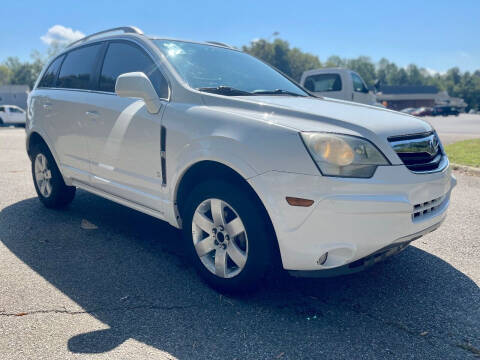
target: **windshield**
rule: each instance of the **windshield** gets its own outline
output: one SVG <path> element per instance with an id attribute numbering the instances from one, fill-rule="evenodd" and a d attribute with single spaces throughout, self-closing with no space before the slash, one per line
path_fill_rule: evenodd
<path id="1" fill-rule="evenodd" d="M 308 96 L 308 94 L 288 79 L 272 68 L 261 61 L 245 53 L 216 46 L 169 40 L 153 40 L 172 65 L 189 86 L 199 90 L 220 93 L 224 95 L 277 95 Z"/>

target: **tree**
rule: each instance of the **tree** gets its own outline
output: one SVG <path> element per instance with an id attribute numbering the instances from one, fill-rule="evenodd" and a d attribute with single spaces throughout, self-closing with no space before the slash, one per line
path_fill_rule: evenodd
<path id="1" fill-rule="evenodd" d="M 358 73 L 364 80 L 369 87 L 373 86 L 377 77 L 376 76 L 376 71 L 375 66 L 372 62 L 370 58 L 365 56 L 361 56 L 355 59 L 351 59 L 346 61 L 346 67 Z"/>
<path id="2" fill-rule="evenodd" d="M 324 62 L 324 67 L 341 67 L 348 68 L 358 73 L 370 87 L 377 81 L 382 85 L 428 85 L 435 86 L 440 90 L 446 90 L 452 96 L 463 98 L 469 105 L 467 109 L 473 108 L 480 109 L 480 70 L 476 70 L 473 74 L 468 72 L 462 73 L 459 68 L 451 68 L 444 74 L 430 72 L 412 63 L 405 68 L 399 66 L 385 58 L 380 59 L 376 65 L 368 56 L 362 56 L 352 59 L 342 58 L 336 55 L 332 55 Z M 291 48 L 288 42 L 278 38 L 271 42 L 264 39 L 252 42 L 249 46 L 243 46 L 243 51 L 253 55 L 272 65 L 298 81 L 304 71 L 322 67 L 322 65 L 318 57 L 312 54 L 306 53 L 297 48 Z"/>
<path id="3" fill-rule="evenodd" d="M 480 109 L 480 71 L 462 73 L 457 66 L 442 74 L 430 72 L 413 64 L 409 65 L 405 68 L 399 66 L 385 58 L 375 63 L 368 56 L 361 56 L 351 59 L 342 58 L 336 55 L 332 55 L 324 62 L 324 67 L 345 67 L 357 72 L 370 87 L 377 81 L 382 85 L 428 85 L 435 86 L 440 90 L 448 91 L 451 96 L 464 98 L 468 105 L 467 110 L 471 108 Z M 299 81 L 303 72 L 322 67 L 320 60 L 316 55 L 304 52 L 296 47 L 291 48 L 289 42 L 276 38 L 272 41 L 264 39 L 253 41 L 247 46 L 243 46 L 242 50 L 270 64 L 295 80 Z M 8 57 L 0 66 L 0 84 L 27 84 L 32 88 L 45 63 L 60 52 L 66 46 L 55 41 L 44 54 L 34 50 L 31 55 L 31 61 L 22 62 L 16 57 Z"/>
<path id="4" fill-rule="evenodd" d="M 27 85 L 32 89 L 35 83 L 35 82 L 45 63 L 52 57 L 59 53 L 64 47 L 61 43 L 53 42 L 47 50 L 45 55 L 36 50 L 32 51 L 30 56 L 32 60 L 31 62 L 21 62 L 18 57 L 8 57 L 0 67 L 0 84 L 16 84 Z"/>
<path id="5" fill-rule="evenodd" d="M 423 75 L 419 68 L 415 65 L 413 64 L 409 64 L 406 70 L 408 82 L 409 85 L 421 85 L 425 84 L 425 80 Z"/>
<path id="6" fill-rule="evenodd" d="M 39 72 L 41 69 L 40 63 L 36 62 L 30 63 L 26 62 L 22 63 L 17 57 L 8 57 L 3 66 L 7 67 L 10 71 L 9 84 L 25 84 L 33 87 Z"/>
<path id="7" fill-rule="evenodd" d="M 331 55 L 327 60 L 325 64 L 325 67 L 345 67 L 346 65 L 346 60 L 343 59 L 336 55 Z"/>
<path id="8" fill-rule="evenodd" d="M 299 81 L 303 72 L 309 70 L 321 67 L 321 63 L 317 56 L 303 52 L 298 48 L 290 48 L 289 42 L 279 39 L 275 39 L 272 43 L 264 39 L 261 39 L 256 41 L 251 42 L 249 46 L 243 46 L 242 50 L 270 64 L 295 80 Z"/>
<path id="9" fill-rule="evenodd" d="M 10 82 L 11 72 L 9 68 L 5 65 L 0 65 L 0 86 L 2 85 L 9 84 Z"/>

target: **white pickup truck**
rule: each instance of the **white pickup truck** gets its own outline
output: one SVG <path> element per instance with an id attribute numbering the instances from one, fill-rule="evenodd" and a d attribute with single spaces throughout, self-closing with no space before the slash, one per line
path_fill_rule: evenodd
<path id="1" fill-rule="evenodd" d="M 369 91 L 364 81 L 356 72 L 343 68 L 324 68 L 307 71 L 302 74 L 301 81 L 301 85 L 316 95 L 344 100 L 357 102 L 370 105 L 381 106 L 377 101 L 375 94 Z"/>
<path id="2" fill-rule="evenodd" d="M 0 105 L 0 126 L 4 125 L 24 125 L 26 121 L 26 114 L 24 110 L 17 106 L 13 105 Z"/>

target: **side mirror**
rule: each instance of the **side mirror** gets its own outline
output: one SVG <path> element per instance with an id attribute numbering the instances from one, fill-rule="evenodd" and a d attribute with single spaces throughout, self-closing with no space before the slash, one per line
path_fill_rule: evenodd
<path id="1" fill-rule="evenodd" d="M 129 97 L 140 98 L 144 101 L 148 111 L 153 114 L 158 113 L 161 107 L 161 103 L 157 94 L 149 78 L 142 72 L 131 72 L 122 74 L 117 78 L 115 86 L 115 93 L 121 97 Z"/>

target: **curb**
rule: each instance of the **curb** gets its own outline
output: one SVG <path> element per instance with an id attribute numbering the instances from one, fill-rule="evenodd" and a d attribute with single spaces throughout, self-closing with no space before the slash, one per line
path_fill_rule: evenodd
<path id="1" fill-rule="evenodd" d="M 453 170 L 457 170 L 476 176 L 480 176 L 480 168 L 463 165 L 452 163 L 451 162 L 451 166 Z"/>

